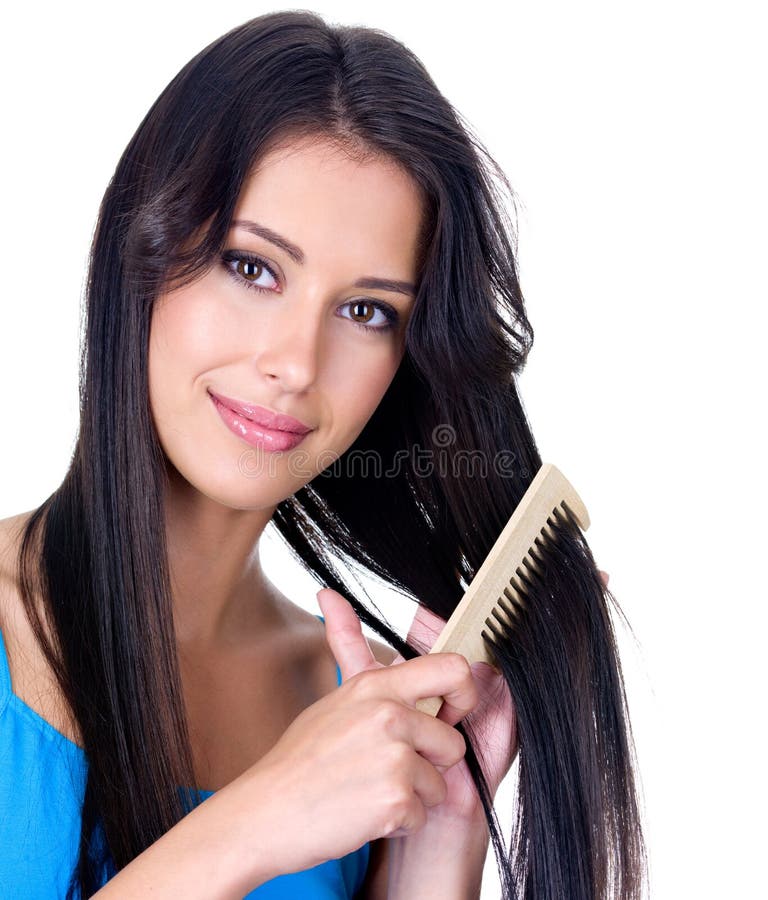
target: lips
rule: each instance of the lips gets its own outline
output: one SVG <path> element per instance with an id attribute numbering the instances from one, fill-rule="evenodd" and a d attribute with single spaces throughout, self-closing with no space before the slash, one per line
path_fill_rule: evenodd
<path id="1" fill-rule="evenodd" d="M 271 430 L 286 432 L 293 434 L 304 435 L 313 429 L 296 418 L 283 414 L 277 413 L 263 407 L 234 399 L 214 392 L 209 387 L 208 391 L 216 400 L 236 413 L 258 425 Z"/>

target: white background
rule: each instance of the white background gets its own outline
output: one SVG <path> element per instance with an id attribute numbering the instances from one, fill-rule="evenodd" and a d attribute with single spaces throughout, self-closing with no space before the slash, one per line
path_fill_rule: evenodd
<path id="1" fill-rule="evenodd" d="M 638 638 L 622 637 L 626 677 L 644 789 L 654 899 L 765 897 L 763 859 L 765 842 L 764 639 L 766 594 L 762 551 L 766 515 L 764 370 L 766 281 L 766 32 L 759 24 L 757 3 L 530 3 L 490 5 L 324 3 L 311 8 L 333 21 L 381 27 L 411 47 L 502 166 L 518 196 L 522 285 L 536 337 L 521 388 L 543 458 L 562 468 L 586 502 L 593 522 L 587 538 Z M 76 429 L 79 307 L 87 250 L 100 198 L 125 145 L 151 103 L 182 65 L 215 37 L 252 16 L 280 7 L 230 0 L 226 3 L 18 4 L 3 17 L 2 92 L 3 299 L 0 315 L 0 380 L 3 386 L 0 517 L 34 508 L 59 484 L 69 460 Z M 318 613 L 313 586 L 274 539 L 263 544 L 264 566 L 294 601 Z M 383 608 L 405 633 L 413 613 L 394 596 L 382 597 Z M 486 865 L 483 900 L 500 896 L 492 851 Z M 497 797 L 507 837 L 511 814 L 508 782 Z"/>

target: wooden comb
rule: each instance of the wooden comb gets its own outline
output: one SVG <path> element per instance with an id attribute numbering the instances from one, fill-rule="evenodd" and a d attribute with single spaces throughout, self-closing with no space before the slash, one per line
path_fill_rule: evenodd
<path id="1" fill-rule="evenodd" d="M 571 518 L 585 532 L 590 524 L 586 508 L 573 487 L 553 464 L 543 464 L 536 475 L 429 652 L 459 652 L 470 662 L 483 662 L 495 667 L 495 659 L 482 638 L 489 618 L 494 617 L 507 629 L 511 629 L 520 611 L 525 609 L 527 582 L 530 576 L 542 576 L 542 561 L 535 550 L 557 539 L 552 526 L 568 525 Z M 420 711 L 436 716 L 443 702 L 443 697 L 419 699 L 414 706 Z"/>

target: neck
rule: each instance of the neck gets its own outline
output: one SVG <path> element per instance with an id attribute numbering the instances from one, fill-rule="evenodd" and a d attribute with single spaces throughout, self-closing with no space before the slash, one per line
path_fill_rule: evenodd
<path id="1" fill-rule="evenodd" d="M 176 634 L 178 643 L 210 647 L 231 645 L 246 640 L 274 618 L 274 594 L 262 570 L 258 552 L 258 542 L 275 509 L 239 510 L 225 506 L 198 491 L 177 473 L 171 480 L 165 503 L 166 531 Z"/>

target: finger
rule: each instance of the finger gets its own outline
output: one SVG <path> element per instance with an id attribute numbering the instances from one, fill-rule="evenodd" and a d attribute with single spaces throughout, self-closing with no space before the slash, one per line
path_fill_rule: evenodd
<path id="1" fill-rule="evenodd" d="M 421 828 L 426 820 L 426 816 L 423 807 L 430 808 L 438 806 L 445 800 L 447 792 L 446 781 L 441 773 L 442 767 L 436 767 L 420 754 L 416 753 L 411 761 L 411 771 L 410 776 L 415 796 L 404 813 L 401 825 L 396 829 L 389 833 L 384 837 L 406 837 Z"/>
<path id="2" fill-rule="evenodd" d="M 342 681 L 346 681 L 358 672 L 380 667 L 362 631 L 361 623 L 351 604 L 338 592 L 328 587 L 317 592 L 317 598 L 325 620 L 326 640 L 341 671 Z"/>
<path id="3" fill-rule="evenodd" d="M 603 582 L 605 587 L 607 587 L 608 583 L 609 577 L 608 573 L 604 571 L 598 569 L 598 572 L 600 577 Z"/>
<path id="4" fill-rule="evenodd" d="M 427 607 L 420 604 L 417 609 L 410 629 L 408 633 L 408 642 L 421 651 L 423 655 L 428 655 L 445 626 L 447 622 Z M 443 695 L 443 703 L 435 717 L 453 726 L 462 720 L 476 705 L 479 699 L 477 688 L 474 684 L 468 696 L 462 688 L 452 694 Z"/>
<path id="5" fill-rule="evenodd" d="M 463 712 L 453 704 L 444 702 L 436 717 L 454 726 L 465 718 L 476 719 L 485 715 L 488 704 L 494 704 L 497 708 L 509 695 L 508 689 L 501 673 L 493 666 L 481 661 L 470 663 L 471 674 L 477 691 L 477 702 L 471 710 Z"/>
<path id="6" fill-rule="evenodd" d="M 480 699 L 478 688 L 469 665 L 461 654 L 451 653 L 422 654 L 406 662 L 401 668 L 408 666 L 408 673 L 394 673 L 392 669 L 401 667 L 391 664 L 386 668 L 393 674 L 395 689 L 401 700 L 408 705 L 413 706 L 420 700 L 430 698 L 442 698 L 443 702 L 435 717 L 453 726 L 476 707 Z M 449 657 L 457 657 L 464 661 L 464 666 L 458 666 L 455 661 L 449 661 Z"/>
<path id="7" fill-rule="evenodd" d="M 470 668 L 473 690 L 469 695 L 465 694 L 447 695 L 443 696 L 443 703 L 435 717 L 453 726 L 457 724 L 471 713 L 476 713 L 487 701 L 489 692 L 495 689 L 500 678 L 495 668 L 482 662 L 470 663 Z M 468 708 L 469 703 L 474 704 Z"/>
<path id="8" fill-rule="evenodd" d="M 415 762 L 414 789 L 424 807 L 431 808 L 437 806 L 446 800 L 447 788 L 442 772 L 449 768 L 449 765 L 434 765 L 421 755 L 417 753 Z"/>
<path id="9" fill-rule="evenodd" d="M 466 751 L 466 740 L 453 728 L 447 728 L 445 724 L 430 716 L 426 716 L 415 710 L 409 710 L 409 716 L 402 720 L 405 726 L 402 737 L 411 744 L 418 755 L 435 767 L 443 770 L 448 769 L 464 758 Z"/>

